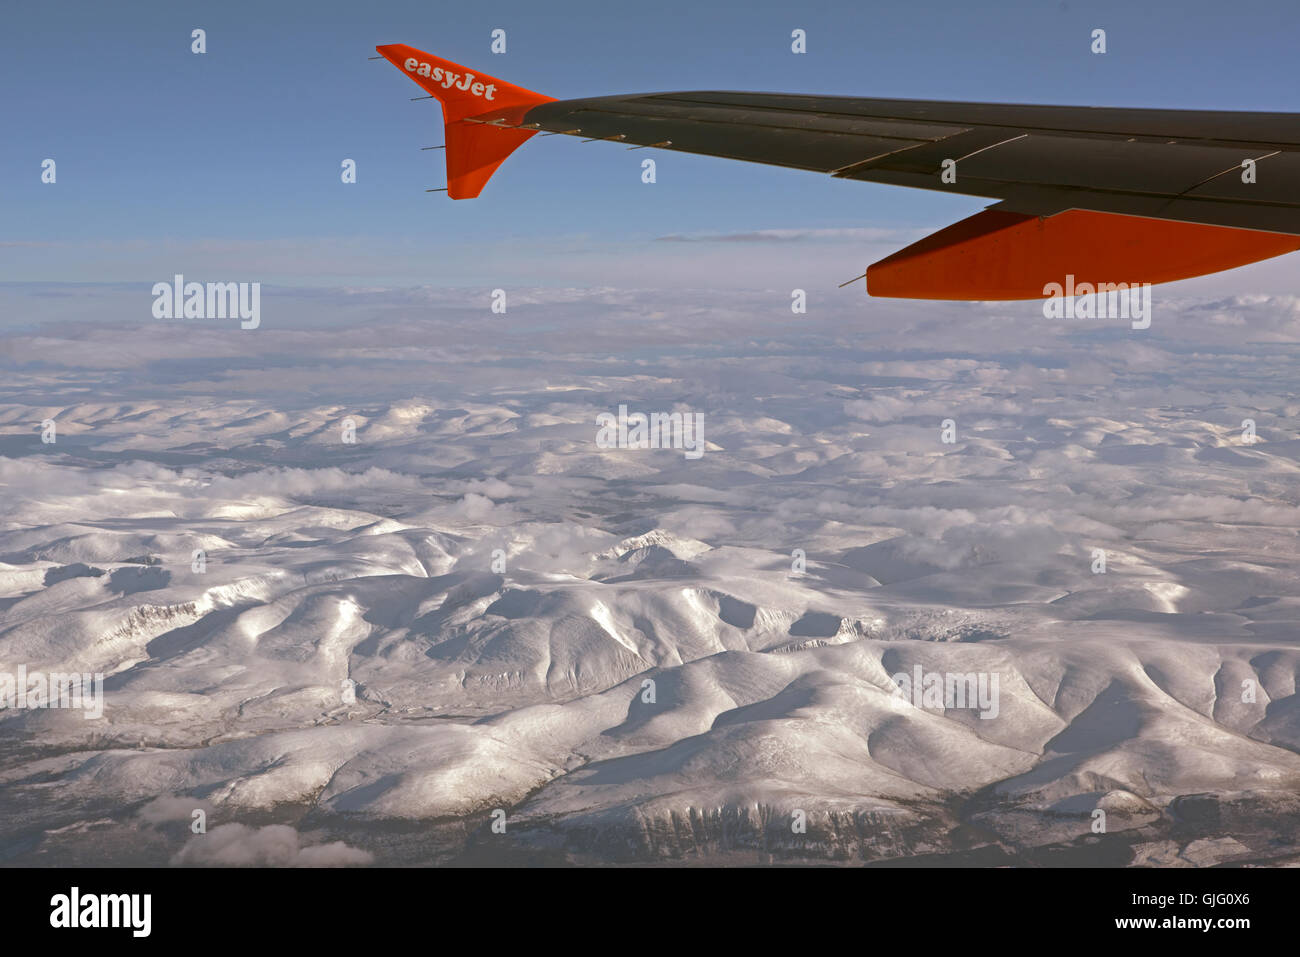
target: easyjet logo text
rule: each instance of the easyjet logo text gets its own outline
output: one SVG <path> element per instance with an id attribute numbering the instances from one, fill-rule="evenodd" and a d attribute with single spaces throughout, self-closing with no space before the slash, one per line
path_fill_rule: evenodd
<path id="1" fill-rule="evenodd" d="M 468 72 L 460 74 L 420 61 L 415 57 L 405 59 L 404 67 L 408 72 L 412 72 L 419 76 L 428 77 L 440 84 L 446 89 L 456 89 L 470 92 L 477 97 L 482 97 L 489 101 L 493 101 L 496 88 L 495 83 L 486 84 L 481 81 L 475 81 L 473 73 Z"/>

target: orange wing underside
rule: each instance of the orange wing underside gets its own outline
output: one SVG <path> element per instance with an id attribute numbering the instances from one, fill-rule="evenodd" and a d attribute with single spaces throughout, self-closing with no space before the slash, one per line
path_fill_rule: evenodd
<path id="1" fill-rule="evenodd" d="M 1076 285 L 1161 283 L 1226 270 L 1300 249 L 1300 236 L 1072 209 L 1046 218 L 996 210 L 986 210 L 935 233 L 870 266 L 865 275 L 869 294 L 882 297 L 987 301 L 1044 298 L 1050 284 L 1065 285 L 1070 275 Z"/>

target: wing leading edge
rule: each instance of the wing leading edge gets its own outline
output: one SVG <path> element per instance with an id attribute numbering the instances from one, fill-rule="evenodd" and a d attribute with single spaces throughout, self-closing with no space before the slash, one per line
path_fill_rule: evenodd
<path id="1" fill-rule="evenodd" d="M 1171 281 L 1234 267 L 1300 249 L 1300 114 L 1097 108 L 874 99 L 735 92 L 687 92 L 554 100 L 479 74 L 476 81 L 518 92 L 511 102 L 492 102 L 457 88 L 472 71 L 401 45 L 376 48 L 443 103 L 448 135 L 448 180 L 474 184 L 458 198 L 476 195 L 505 156 L 531 134 L 542 131 L 802 169 L 844 178 L 992 198 L 996 204 L 871 266 L 866 275 L 872 295 L 938 299 L 1041 299 L 1052 282 L 1135 283 Z M 492 168 L 455 169 L 450 145 L 472 126 Z M 442 82 L 432 82 L 411 60 L 444 66 Z M 520 139 L 494 144 L 491 135 Z M 447 86 L 446 72 L 461 78 Z"/>

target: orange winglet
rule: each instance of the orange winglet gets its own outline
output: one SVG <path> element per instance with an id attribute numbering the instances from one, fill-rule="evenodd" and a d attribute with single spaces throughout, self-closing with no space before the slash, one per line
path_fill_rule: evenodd
<path id="1" fill-rule="evenodd" d="M 554 99 L 505 82 L 403 44 L 376 46 L 376 51 L 405 73 L 428 93 L 440 101 L 444 117 L 448 195 L 453 199 L 475 198 L 502 162 L 536 131 L 509 128 L 521 124 L 523 115 L 534 106 Z"/>
<path id="2" fill-rule="evenodd" d="M 1221 271 L 1300 249 L 1300 236 L 1071 209 L 1046 218 L 989 209 L 947 227 L 868 267 L 866 278 L 869 295 L 883 297 L 987 301 L 1046 298 L 1049 284 L 1065 284 L 1069 275 L 1078 283 L 1160 283 Z"/>

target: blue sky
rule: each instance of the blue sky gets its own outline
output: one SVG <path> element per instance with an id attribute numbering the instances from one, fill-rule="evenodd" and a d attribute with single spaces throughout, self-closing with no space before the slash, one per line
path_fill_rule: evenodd
<path id="1" fill-rule="evenodd" d="M 669 234 L 723 234 L 765 229 L 881 229 L 875 243 L 842 237 L 823 245 L 846 280 L 876 254 L 983 207 L 983 200 L 839 181 L 814 174 L 679 154 L 658 154 L 658 183 L 640 183 L 641 152 L 562 137 L 534 140 L 512 156 L 478 200 L 454 202 L 424 189 L 445 184 L 440 153 L 418 150 L 442 141 L 436 106 L 387 62 L 367 60 L 378 43 L 404 42 L 558 98 L 678 89 L 736 89 L 1069 104 L 1300 111 L 1300 90 L 1293 81 L 1300 8 L 1291 1 L 1145 3 L 1022 0 L 1018 2 L 800 3 L 437 3 L 390 0 L 327 3 L 172 2 L 21 4 L 6 10 L 0 62 L 4 88 L 0 281 L 152 281 L 179 270 L 294 284 L 498 282 L 502 276 L 598 285 L 640 261 L 648 274 L 687 270 L 714 254 L 720 269 L 750 254 L 655 241 Z M 1109 53 L 1092 55 L 1088 37 L 1095 26 L 1107 29 Z M 49 156 L 58 162 L 58 184 L 40 184 L 40 162 Z M 808 31 L 808 54 L 789 52 L 790 30 Z M 488 52 L 493 28 L 507 30 L 507 55 Z M 208 53 L 190 53 L 190 30 L 206 29 Z M 358 183 L 339 182 L 342 159 L 357 160 Z"/>

